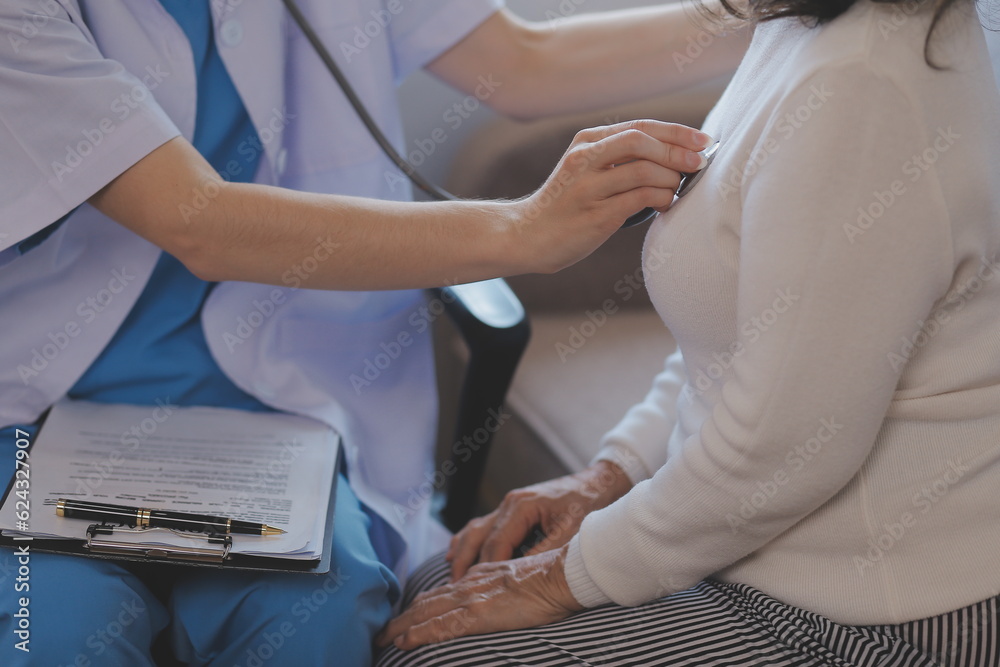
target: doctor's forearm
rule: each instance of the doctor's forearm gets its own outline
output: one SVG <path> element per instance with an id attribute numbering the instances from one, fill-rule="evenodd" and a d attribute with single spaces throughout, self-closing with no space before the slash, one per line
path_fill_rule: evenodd
<path id="1" fill-rule="evenodd" d="M 225 252 L 210 256 L 189 255 L 201 278 L 212 281 L 235 280 L 318 289 L 361 290 L 427 287 L 468 282 L 540 269 L 532 265 L 524 248 L 514 247 L 516 221 L 508 207 L 499 202 L 407 203 L 299 192 L 260 185 L 228 184 L 224 204 L 227 210 L 210 223 L 216 226 L 207 239 L 208 247 L 225 247 Z"/>
<path id="2" fill-rule="evenodd" d="M 324 289 L 388 289 L 444 285 L 539 269 L 532 265 L 525 248 L 513 248 L 512 237 L 517 228 L 508 207 L 496 202 L 467 202 L 443 204 L 418 204 L 299 192 L 283 188 L 225 182 L 185 139 L 175 137 L 142 159 L 91 199 L 90 203 L 113 219 L 177 257 L 196 275 L 210 281 L 233 280 Z"/>
<path id="3" fill-rule="evenodd" d="M 88 201 L 107 216 L 178 258 L 196 275 L 208 281 L 234 280 L 320 289 L 365 290 L 416 288 L 468 282 L 529 272 L 553 272 L 586 256 L 610 236 L 627 216 L 646 206 L 664 210 L 671 202 L 682 172 L 696 168 L 708 139 L 691 128 L 654 121 L 640 121 L 581 131 L 543 188 L 523 200 L 414 203 L 309 193 L 257 184 L 226 183 L 185 138 L 171 139 L 137 162 Z"/>
<path id="4" fill-rule="evenodd" d="M 735 70 L 750 40 L 747 27 L 736 32 L 702 16 L 689 2 L 610 12 L 584 13 L 548 22 L 526 23 L 506 11 L 500 11 L 464 40 L 429 66 L 430 71 L 459 88 L 473 93 L 482 77 L 493 76 L 488 103 L 502 113 L 523 119 L 602 108 L 681 89 Z M 729 17 L 726 26 L 735 25 Z"/>

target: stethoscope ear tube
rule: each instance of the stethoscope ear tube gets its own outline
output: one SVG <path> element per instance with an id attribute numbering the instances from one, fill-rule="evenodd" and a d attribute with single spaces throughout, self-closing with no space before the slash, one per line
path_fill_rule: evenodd
<path id="1" fill-rule="evenodd" d="M 336 81 L 359 117 L 386 156 L 419 188 L 432 197 L 441 201 L 456 200 L 456 197 L 422 177 L 415 167 L 399 154 L 382 132 L 363 104 L 359 97 L 294 0 L 281 0 L 325 66 Z M 719 146 L 718 142 L 702 153 L 707 160 L 706 166 L 697 172 L 683 174 L 681 183 L 676 193 L 676 197 L 682 197 L 694 185 L 711 162 Z M 646 208 L 627 219 L 621 228 L 631 227 L 650 221 L 657 213 L 656 209 Z"/>
<path id="2" fill-rule="evenodd" d="M 381 131 L 377 124 L 367 111 L 363 103 L 294 0 L 282 0 L 287 9 L 330 73 L 335 79 L 362 122 L 388 158 L 418 187 L 433 198 L 441 201 L 456 200 L 457 198 L 420 175 L 416 168 L 400 155 Z"/>

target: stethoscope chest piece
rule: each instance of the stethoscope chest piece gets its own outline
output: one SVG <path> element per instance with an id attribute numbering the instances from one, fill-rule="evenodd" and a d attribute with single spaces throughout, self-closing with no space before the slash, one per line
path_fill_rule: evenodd
<path id="1" fill-rule="evenodd" d="M 681 182 L 675 194 L 679 198 L 687 194 L 701 178 L 705 172 L 712 163 L 719 149 L 720 143 L 718 141 L 709 148 L 704 151 L 703 154 L 707 161 L 705 166 L 696 172 L 688 173 L 683 174 Z"/>
<path id="2" fill-rule="evenodd" d="M 681 173 L 681 181 L 675 194 L 675 197 L 680 198 L 687 194 L 701 178 L 704 173 L 712 163 L 719 149 L 720 142 L 716 141 L 713 145 L 702 153 L 706 159 L 706 165 L 696 172 Z M 646 208 L 629 217 L 622 226 L 622 229 L 645 223 L 655 217 L 658 212 L 652 208 Z"/>

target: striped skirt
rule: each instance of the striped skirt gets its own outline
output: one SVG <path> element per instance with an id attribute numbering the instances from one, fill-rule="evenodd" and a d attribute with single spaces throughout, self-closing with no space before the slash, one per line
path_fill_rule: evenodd
<path id="1" fill-rule="evenodd" d="M 704 581 L 690 589 L 633 609 L 612 605 L 586 610 L 562 621 L 538 628 L 466 637 L 405 652 L 390 646 L 379 655 L 377 667 L 486 667 L 520 665 L 555 667 L 693 666 L 910 667 L 1000 667 L 999 596 L 944 615 L 897 625 L 873 626 L 843 626 L 817 614 L 783 604 L 746 585 Z M 429 560 L 408 582 L 403 604 L 407 604 L 420 592 L 448 582 L 449 565 L 440 557 Z"/>

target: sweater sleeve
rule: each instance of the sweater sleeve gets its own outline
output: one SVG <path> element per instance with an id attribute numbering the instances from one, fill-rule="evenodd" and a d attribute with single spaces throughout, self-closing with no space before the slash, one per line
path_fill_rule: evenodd
<path id="1" fill-rule="evenodd" d="M 610 601 L 631 606 L 685 589 L 758 549 L 828 501 L 854 477 L 871 451 L 903 369 L 886 358 L 904 336 L 912 336 L 948 287 L 954 270 L 950 223 L 933 166 L 914 183 L 905 175 L 906 162 L 929 147 L 943 128 L 925 129 L 919 109 L 894 82 L 859 59 L 824 68 L 789 89 L 777 102 L 753 151 L 768 145 L 769 159 L 752 174 L 748 170 L 741 191 L 742 202 L 737 297 L 739 323 L 772 312 L 776 293 L 796 301 L 735 362 L 709 418 L 654 475 L 611 506 L 588 516 L 571 544 L 565 570 L 573 594 L 587 607 Z M 740 505 L 769 483 L 774 491 L 749 521 L 740 517 Z M 800 468 L 789 465 L 798 448 L 811 440 L 820 445 L 818 452 Z M 871 212 L 873 223 L 859 221 L 859 206 Z"/>
<path id="2" fill-rule="evenodd" d="M 634 485 L 647 479 L 666 462 L 668 441 L 675 426 L 678 396 L 686 381 L 686 374 L 682 355 L 679 349 L 667 357 L 663 370 L 656 377 L 650 390 L 644 400 L 631 408 L 620 422 L 602 438 L 599 450 L 593 461 L 608 460 L 615 463 L 625 471 Z"/>

